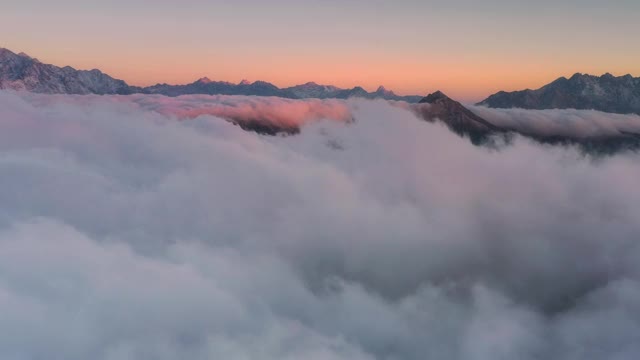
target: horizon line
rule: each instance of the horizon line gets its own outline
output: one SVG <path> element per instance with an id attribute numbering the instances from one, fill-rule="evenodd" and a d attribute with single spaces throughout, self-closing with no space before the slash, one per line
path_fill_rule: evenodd
<path id="1" fill-rule="evenodd" d="M 159 85 L 178 86 L 190 85 L 198 82 L 204 80 L 214 83 L 224 83 L 238 86 L 246 82 L 253 84 L 260 82 L 271 84 L 281 90 L 303 85 L 314 84 L 320 86 L 330 86 L 335 87 L 341 90 L 352 90 L 360 87 L 371 94 L 381 89 L 392 91 L 395 95 L 404 97 L 417 96 L 426 96 L 431 93 L 441 91 L 441 87 L 434 87 L 433 90 L 424 92 L 426 95 L 419 93 L 398 92 L 391 88 L 383 84 L 371 87 L 354 82 L 347 87 L 343 87 L 331 84 L 319 83 L 314 80 L 293 83 L 293 85 L 284 85 L 280 82 L 276 81 L 265 80 L 266 78 L 255 80 L 248 80 L 248 78 L 244 78 L 239 81 L 222 80 L 222 79 L 211 80 L 210 76 L 205 74 L 192 81 L 178 82 L 157 81 L 147 82 L 148 85 L 132 82 L 125 77 L 115 76 L 99 67 L 88 68 L 81 68 L 68 65 L 59 65 L 52 62 L 42 61 L 37 57 L 32 56 L 24 51 L 17 52 L 0 45 L 0 50 L 6 50 L 17 56 L 25 56 L 46 65 L 54 66 L 61 68 L 69 67 L 78 71 L 98 71 L 116 80 L 124 81 L 128 86 L 143 89 Z M 549 80 L 540 87 L 528 87 L 515 90 L 499 90 L 495 92 L 488 91 L 487 95 L 483 95 L 483 99 L 499 92 L 510 92 L 519 91 L 536 90 L 560 79 L 569 79 L 577 75 L 589 76 L 601 78 L 608 75 L 612 76 L 616 78 L 627 77 L 640 78 L 632 73 L 618 74 L 609 70 L 599 75 L 586 72 L 577 71 L 569 75 L 561 75 Z M 443 91 L 448 93 L 448 90 Z"/>

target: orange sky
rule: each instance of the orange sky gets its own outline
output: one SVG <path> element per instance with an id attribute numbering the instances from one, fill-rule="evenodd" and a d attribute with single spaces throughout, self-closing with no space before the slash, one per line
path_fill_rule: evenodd
<path id="1" fill-rule="evenodd" d="M 0 45 L 15 51 L 23 51 L 45 62 L 85 69 L 98 68 L 133 85 L 148 85 L 160 82 L 187 83 L 204 76 L 217 80 L 237 82 L 243 79 L 269 81 L 281 87 L 312 81 L 344 87 L 359 85 L 371 90 L 383 85 L 402 94 L 424 94 L 439 89 L 463 101 L 477 101 L 496 91 L 538 87 L 560 76 L 569 76 L 576 72 L 640 75 L 640 47 L 632 34 L 639 34 L 640 2 L 623 0 L 605 5 L 595 0 L 569 1 L 540 0 L 535 7 L 522 1 L 486 0 L 481 8 L 472 0 L 453 0 L 443 5 L 440 1 L 323 0 L 274 0 L 267 3 L 254 0 L 221 1 L 189 0 L 178 2 L 166 0 L 113 0 L 109 2 L 70 0 L 51 1 L 24 0 L 0 4 L 0 30 L 5 35 Z"/>

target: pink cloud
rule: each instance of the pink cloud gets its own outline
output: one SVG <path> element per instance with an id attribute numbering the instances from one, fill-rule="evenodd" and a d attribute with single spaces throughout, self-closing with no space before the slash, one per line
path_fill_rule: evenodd
<path id="1" fill-rule="evenodd" d="M 111 106 L 115 103 L 124 106 L 137 106 L 143 110 L 152 111 L 181 120 L 192 119 L 202 116 L 215 116 L 242 125 L 258 124 L 265 126 L 282 129 L 297 129 L 307 123 L 320 120 L 329 120 L 341 122 L 350 122 L 353 117 L 347 103 L 341 100 L 325 99 L 314 99 L 296 100 L 273 97 L 189 95 L 177 97 L 169 97 L 158 95 L 104 96 L 71 96 L 24 94 L 23 98 L 35 105 L 45 105 L 67 103 L 84 106 Z"/>

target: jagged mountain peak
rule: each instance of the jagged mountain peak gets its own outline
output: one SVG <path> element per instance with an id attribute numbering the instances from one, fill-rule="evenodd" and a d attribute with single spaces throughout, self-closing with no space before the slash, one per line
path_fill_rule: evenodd
<path id="1" fill-rule="evenodd" d="M 569 108 L 627 114 L 631 113 L 640 114 L 640 78 L 635 78 L 631 75 L 617 76 L 608 73 L 598 76 L 580 73 L 576 73 L 568 79 L 562 77 L 536 90 L 526 90 L 511 92 L 500 92 L 490 96 L 478 104 L 485 106 L 497 108 L 552 109 L 565 109 Z"/>
<path id="2" fill-rule="evenodd" d="M 207 77 L 203 77 L 199 79 L 196 82 L 196 83 L 207 84 L 212 82 L 212 80 Z"/>
<path id="3" fill-rule="evenodd" d="M 2 47 L 0 47 L 0 48 L 0 56 L 2 56 L 17 55 L 10 50 Z"/>
<path id="4" fill-rule="evenodd" d="M 375 93 L 380 95 L 387 96 L 395 96 L 395 94 L 393 91 L 389 90 L 382 85 L 380 85 L 376 91 Z"/>
<path id="5" fill-rule="evenodd" d="M 37 62 L 41 62 L 36 58 L 34 58 L 23 52 L 21 52 L 18 54 L 17 55 L 23 58 L 24 58 Z"/>
<path id="6" fill-rule="evenodd" d="M 439 90 L 428 95 L 419 102 L 422 103 L 428 103 L 430 104 L 435 103 L 439 101 L 445 100 L 454 101 L 441 91 Z"/>
<path id="7" fill-rule="evenodd" d="M 40 61 L 38 59 L 34 58 L 23 52 L 17 53 L 17 54 L 9 49 L 3 48 L 0 47 L 0 61 L 6 61 L 7 59 L 20 60 L 26 60 L 35 62 L 39 63 Z"/>

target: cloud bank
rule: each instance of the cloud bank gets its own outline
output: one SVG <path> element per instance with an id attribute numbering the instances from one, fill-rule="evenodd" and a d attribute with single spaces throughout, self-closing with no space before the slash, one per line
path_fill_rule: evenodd
<path id="1" fill-rule="evenodd" d="M 411 112 L 383 102 L 356 100 L 340 103 L 356 121 L 347 125 L 339 121 L 321 120 L 308 123 L 296 137 L 267 137 L 247 132 L 211 114 L 199 114 L 189 121 L 175 121 L 178 113 L 189 113 L 191 99 L 159 105 L 156 97 L 44 97 L 0 92 L 0 354 L 3 359 L 314 359 L 636 359 L 640 351 L 640 228 L 639 155 L 629 152 L 594 162 L 585 159 L 573 148 L 543 147 L 521 138 L 500 151 L 475 147 L 440 125 L 418 120 Z"/>
<path id="2" fill-rule="evenodd" d="M 222 118 L 240 125 L 260 125 L 276 129 L 296 129 L 306 123 L 319 120 L 332 120 L 342 122 L 348 122 L 352 120 L 352 116 L 348 107 L 344 101 L 331 99 L 311 99 L 297 100 L 273 97 L 211 95 L 188 95 L 176 97 L 157 95 L 106 96 L 92 95 L 84 96 L 21 94 L 26 100 L 38 106 L 53 105 L 63 103 L 76 105 L 80 104 L 85 107 L 124 108 L 132 106 L 141 110 L 156 112 L 171 118 L 176 118 L 182 120 L 208 115 Z"/>
<path id="3" fill-rule="evenodd" d="M 500 127 L 518 132 L 522 134 L 541 136 L 560 136 L 580 139 L 592 137 L 615 137 L 627 133 L 640 134 L 640 116 L 633 114 L 625 115 L 599 112 L 594 110 L 558 109 L 546 110 L 504 109 L 496 109 L 472 105 L 467 107 L 481 117 Z"/>

